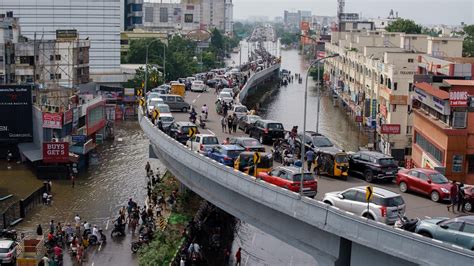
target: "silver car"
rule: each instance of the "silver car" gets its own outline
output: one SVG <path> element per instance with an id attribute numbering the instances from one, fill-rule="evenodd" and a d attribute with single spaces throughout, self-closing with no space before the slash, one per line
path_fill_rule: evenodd
<path id="1" fill-rule="evenodd" d="M 358 215 L 387 224 L 394 224 L 398 218 L 398 213 L 404 215 L 406 206 L 402 197 L 398 194 L 382 188 L 377 187 L 373 187 L 373 195 L 368 208 L 367 205 L 368 205 L 365 197 L 366 193 L 366 187 L 362 186 L 352 188 L 342 191 L 326 193 L 323 199 L 323 202 Z"/>
<path id="2" fill-rule="evenodd" d="M 14 265 L 16 264 L 17 252 L 17 242 L 7 239 L 1 239 L 0 242 L 0 264 L 7 263 L 11 263 Z"/>

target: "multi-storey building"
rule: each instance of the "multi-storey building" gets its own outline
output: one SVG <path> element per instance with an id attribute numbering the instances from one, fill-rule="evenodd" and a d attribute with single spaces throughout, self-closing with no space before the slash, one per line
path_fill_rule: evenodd
<path id="1" fill-rule="evenodd" d="M 123 23 L 123 27 L 120 28 L 123 30 L 132 30 L 135 28 L 139 28 L 144 25 L 143 24 L 143 4 L 144 0 L 120 0 L 123 1 L 122 7 L 123 5 L 123 17 L 124 15 Z"/>
<path id="2" fill-rule="evenodd" d="M 471 123 L 474 123 L 474 113 L 472 112 L 474 92 L 474 80 L 459 80 L 445 79 L 440 83 L 432 83 L 420 82 L 415 85 L 415 93 L 413 99 L 413 108 L 414 126 L 412 160 L 415 166 L 436 169 L 444 173 L 450 179 L 470 184 L 474 184 L 474 128 Z"/>
<path id="3" fill-rule="evenodd" d="M 326 50 L 328 54 L 337 53 L 341 56 L 325 61 L 325 70 L 337 93 L 354 116 L 371 130 L 370 142 L 372 142 L 374 148 L 402 160 L 411 153 L 413 128 L 410 97 L 413 93 L 414 75 L 418 73 L 418 58 L 426 53 L 435 56 L 441 54 L 448 56 L 459 56 L 462 48 L 462 38 L 438 37 L 434 38 L 423 35 L 416 35 L 399 33 L 358 30 L 346 32 L 338 32 L 334 34 L 331 43 L 326 44 Z"/>
<path id="4" fill-rule="evenodd" d="M 56 30 L 69 29 L 76 29 L 82 37 L 91 41 L 90 56 L 90 65 L 91 77 L 94 79 L 102 74 L 107 74 L 120 73 L 120 28 L 122 23 L 123 15 L 121 11 L 122 0 L 72 0 L 50 1 L 26 0 L 2 0 L 0 6 L 0 13 L 11 11 L 19 18 L 19 22 L 22 29 L 22 34 L 30 39 L 45 40 L 52 40 L 56 38 Z"/>
<path id="5" fill-rule="evenodd" d="M 0 14 L 0 84 L 4 84 L 13 83 L 15 80 L 14 67 L 13 67 L 15 59 L 14 57 L 15 51 L 14 52 L 15 45 L 18 41 L 20 34 L 20 28 L 18 22 L 18 18 L 13 17 L 13 12 L 8 12 L 5 14 Z"/>

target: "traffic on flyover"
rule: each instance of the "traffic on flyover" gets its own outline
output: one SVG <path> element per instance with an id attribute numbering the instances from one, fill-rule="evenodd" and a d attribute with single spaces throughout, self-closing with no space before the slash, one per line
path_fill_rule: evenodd
<path id="1" fill-rule="evenodd" d="M 362 150 L 353 152 L 345 151 L 333 144 L 330 138 L 316 132 L 308 131 L 304 135 L 295 125 L 292 129 L 285 128 L 281 122 L 266 119 L 259 116 L 258 110 L 250 109 L 238 102 L 238 93 L 250 76 L 256 72 L 278 62 L 278 58 L 272 56 L 260 47 L 253 56 L 254 60 L 238 69 L 220 69 L 198 74 L 193 77 L 171 82 L 169 86 L 161 86 L 148 92 L 146 98 L 148 116 L 154 124 L 166 133 L 191 149 L 224 164 L 273 184 L 304 195 L 358 215 L 425 236 L 450 243 L 469 250 L 474 250 L 474 216 L 466 214 L 472 210 L 474 188 L 470 187 L 462 188 L 466 196 L 464 204 L 450 206 L 450 193 L 456 193 L 456 187 L 442 175 L 429 169 L 400 169 L 392 157 L 375 151 Z M 300 79 L 299 74 L 282 69 L 281 76 L 289 83 L 296 82 Z M 304 141 L 307 152 L 301 157 L 302 143 Z M 182 91 L 173 88 L 183 86 Z M 181 111 L 171 114 L 169 110 Z M 406 215 L 417 218 L 409 219 Z M 429 200 L 437 203 L 432 205 Z M 150 104 L 157 101 L 157 105 Z"/>

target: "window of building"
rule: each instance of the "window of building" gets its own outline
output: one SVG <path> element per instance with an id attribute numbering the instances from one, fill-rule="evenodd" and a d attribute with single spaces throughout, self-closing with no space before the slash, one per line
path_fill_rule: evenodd
<path id="1" fill-rule="evenodd" d="M 463 156 L 458 154 L 454 154 L 452 158 L 452 172 L 454 173 L 458 173 L 462 172 L 463 158 Z"/>
<path id="2" fill-rule="evenodd" d="M 410 92 L 413 91 L 413 83 L 409 83 L 409 87 L 408 87 Z"/>
<path id="3" fill-rule="evenodd" d="M 442 44 L 447 44 L 449 42 L 446 40 L 442 40 Z"/>
<path id="4" fill-rule="evenodd" d="M 160 22 L 168 22 L 168 9 L 166 8 L 160 8 Z"/>
<path id="5" fill-rule="evenodd" d="M 413 58 L 409 58 L 408 61 L 408 63 L 413 63 L 414 61 L 414 59 Z"/>
<path id="6" fill-rule="evenodd" d="M 393 87 L 395 91 L 396 89 L 397 91 L 398 85 L 398 83 L 396 82 L 395 81 L 393 86 L 395 87 Z"/>
<path id="7" fill-rule="evenodd" d="M 153 22 L 153 7 L 145 7 L 144 18 L 146 23 L 147 22 Z"/>
<path id="8" fill-rule="evenodd" d="M 406 134 L 411 134 L 412 132 L 412 126 L 407 126 L 406 129 Z"/>
<path id="9" fill-rule="evenodd" d="M 131 6 L 131 10 L 134 11 L 142 11 L 142 4 L 132 4 Z"/>
<path id="10" fill-rule="evenodd" d="M 474 154 L 470 154 L 472 155 L 467 155 L 467 163 L 468 173 L 474 173 Z"/>
<path id="11" fill-rule="evenodd" d="M 61 55 L 55 55 L 55 60 L 57 61 L 61 60 Z"/>
<path id="12" fill-rule="evenodd" d="M 466 128 L 467 112 L 463 111 L 464 112 L 453 112 L 452 119 L 452 127 L 455 128 Z"/>
<path id="13" fill-rule="evenodd" d="M 128 45 L 129 44 L 129 40 L 123 39 L 125 40 L 120 40 L 120 44 L 123 45 Z"/>
<path id="14" fill-rule="evenodd" d="M 443 160 L 444 153 L 438 148 L 418 132 L 415 131 L 415 143 L 423 150 L 429 154 L 440 163 L 444 161 Z"/>

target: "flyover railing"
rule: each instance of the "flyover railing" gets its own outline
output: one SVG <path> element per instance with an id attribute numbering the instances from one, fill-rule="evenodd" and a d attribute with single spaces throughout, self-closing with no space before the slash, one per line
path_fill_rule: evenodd
<path id="1" fill-rule="evenodd" d="M 452 265 L 453 261 L 457 265 L 471 265 L 474 260 L 474 253 L 457 246 L 426 238 L 419 235 L 401 230 L 397 230 L 384 224 L 366 219 L 306 197 L 302 197 L 298 194 L 254 178 L 254 177 L 228 167 L 189 149 L 167 135 L 152 124 L 149 119 L 140 114 L 139 119 L 142 128 L 153 144 L 159 149 L 160 153 L 166 153 L 166 156 L 174 159 L 197 173 L 205 173 L 207 178 L 241 195 L 254 200 L 261 204 L 325 231 L 388 254 L 424 265 Z"/>
<path id="2" fill-rule="evenodd" d="M 280 68 L 280 63 L 271 66 L 255 73 L 251 75 L 239 93 L 239 100 L 242 104 L 243 101 L 247 96 L 249 90 L 257 81 L 274 71 Z"/>

